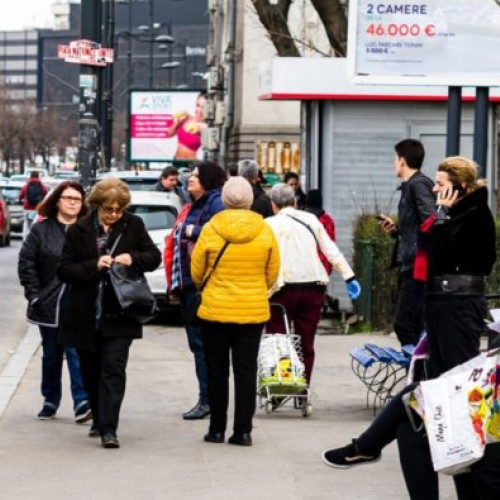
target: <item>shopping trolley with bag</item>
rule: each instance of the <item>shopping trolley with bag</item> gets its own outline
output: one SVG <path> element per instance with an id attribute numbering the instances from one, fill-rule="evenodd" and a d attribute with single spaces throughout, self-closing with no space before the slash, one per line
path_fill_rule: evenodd
<path id="1" fill-rule="evenodd" d="M 285 329 L 285 333 L 266 333 L 262 335 L 258 356 L 258 376 L 257 385 L 260 408 L 265 407 L 266 413 L 271 413 L 289 402 L 293 402 L 294 408 L 301 410 L 303 416 L 308 417 L 312 414 L 311 394 L 305 375 L 305 371 L 302 357 L 300 336 L 291 333 L 286 310 L 281 304 L 271 304 L 271 307 L 280 308 L 283 314 Z"/>

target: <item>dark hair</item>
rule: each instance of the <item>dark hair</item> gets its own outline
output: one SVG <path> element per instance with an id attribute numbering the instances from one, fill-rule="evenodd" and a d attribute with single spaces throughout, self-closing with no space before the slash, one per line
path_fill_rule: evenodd
<path id="1" fill-rule="evenodd" d="M 81 209 L 78 215 L 79 217 L 85 215 L 87 212 L 87 207 L 85 204 L 85 192 L 83 187 L 79 182 L 71 180 L 65 181 L 58 184 L 40 204 L 37 209 L 39 215 L 49 218 L 54 218 L 57 216 L 58 210 L 57 204 L 63 192 L 69 188 L 76 190 L 82 195 L 82 202 Z"/>
<path id="2" fill-rule="evenodd" d="M 168 178 L 170 176 L 178 176 L 179 174 L 178 170 L 174 167 L 172 166 L 168 166 L 163 169 L 161 174 L 160 179 L 164 178 Z"/>
<path id="3" fill-rule="evenodd" d="M 311 189 L 307 194 L 305 200 L 305 206 L 309 208 L 315 208 L 322 209 L 323 207 L 323 203 L 322 194 L 320 190 L 318 189 Z"/>
<path id="4" fill-rule="evenodd" d="M 425 154 L 424 146 L 419 140 L 415 139 L 408 138 L 401 141 L 394 146 L 395 151 L 398 157 L 403 158 L 408 166 L 410 168 L 419 170 L 422 166 L 424 160 Z"/>
<path id="5" fill-rule="evenodd" d="M 296 179 L 298 182 L 299 178 L 299 175 L 294 172 L 290 171 L 284 174 L 283 182 L 286 184 L 290 179 Z"/>
<path id="6" fill-rule="evenodd" d="M 208 191 L 220 188 L 222 188 L 226 180 L 225 173 L 221 167 L 217 163 L 210 161 L 201 161 L 194 166 L 198 168 L 199 176 L 199 181 L 204 190 Z"/>
<path id="7" fill-rule="evenodd" d="M 226 174 L 227 178 L 235 176 L 238 176 L 238 165 L 234 164 L 232 164 L 226 167 Z"/>
<path id="8" fill-rule="evenodd" d="M 39 177 L 39 172 L 37 171 L 31 171 L 30 174 L 30 179 L 38 179 Z"/>

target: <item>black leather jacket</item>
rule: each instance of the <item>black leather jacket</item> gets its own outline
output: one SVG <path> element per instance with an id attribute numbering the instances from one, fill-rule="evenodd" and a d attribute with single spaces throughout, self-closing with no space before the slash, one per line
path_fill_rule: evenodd
<path id="1" fill-rule="evenodd" d="M 401 190 L 401 197 L 398 208 L 397 235 L 396 233 L 397 242 L 393 256 L 392 265 L 397 267 L 399 272 L 407 272 L 412 270 L 414 264 L 417 242 L 417 238 L 421 225 L 434 211 L 436 202 L 433 190 L 434 182 L 422 172 L 418 171 L 407 181 L 402 183 L 399 189 Z"/>
<path id="2" fill-rule="evenodd" d="M 496 232 L 494 219 L 487 203 L 488 192 L 484 186 L 460 199 L 448 210 L 440 211 L 437 219 L 431 231 L 428 251 L 429 263 L 429 277 L 448 275 L 489 276 L 496 259 Z"/>
<path id="3" fill-rule="evenodd" d="M 63 285 L 56 273 L 57 266 L 65 240 L 66 226 L 53 218 L 49 218 L 33 225 L 19 253 L 18 268 L 18 274 L 20 282 L 24 289 L 25 296 L 29 303 L 27 314 L 28 320 L 34 323 L 52 327 L 58 327 L 60 301 L 63 291 Z"/>

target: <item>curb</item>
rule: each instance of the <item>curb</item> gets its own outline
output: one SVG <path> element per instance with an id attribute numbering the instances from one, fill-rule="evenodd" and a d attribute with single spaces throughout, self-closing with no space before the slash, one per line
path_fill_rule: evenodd
<path id="1" fill-rule="evenodd" d="M 3 414 L 23 377 L 29 364 L 40 344 L 40 338 L 38 329 L 35 325 L 30 325 L 25 334 L 17 349 L 0 375 L 0 420 Z"/>

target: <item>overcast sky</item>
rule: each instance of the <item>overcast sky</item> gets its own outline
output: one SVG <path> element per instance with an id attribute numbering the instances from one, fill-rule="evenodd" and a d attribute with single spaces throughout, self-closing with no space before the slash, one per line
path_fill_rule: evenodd
<path id="1" fill-rule="evenodd" d="M 2 4 L 9 4 L 3 5 L 2 14 L 0 17 L 0 31 L 7 30 L 18 30 L 30 27 L 44 28 L 48 26 L 51 19 L 51 5 L 57 0 L 3 0 Z"/>

